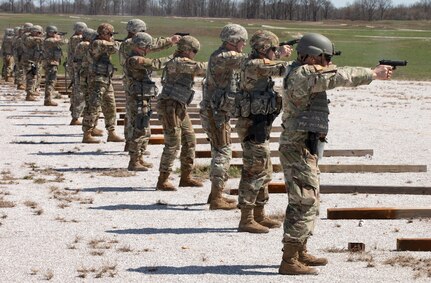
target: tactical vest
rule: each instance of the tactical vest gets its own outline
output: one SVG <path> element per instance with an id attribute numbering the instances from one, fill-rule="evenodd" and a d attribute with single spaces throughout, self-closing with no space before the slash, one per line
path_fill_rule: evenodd
<path id="1" fill-rule="evenodd" d="M 47 50 L 45 50 L 45 59 L 47 60 L 60 62 L 61 61 L 62 53 L 62 49 L 58 46 L 53 47 L 55 48 L 47 48 Z"/>
<path id="2" fill-rule="evenodd" d="M 3 47 L 2 53 L 5 55 L 13 55 L 13 37 L 9 36 L 5 36 L 3 40 L 2 48 Z"/>
<path id="3" fill-rule="evenodd" d="M 162 92 L 157 99 L 171 99 L 175 100 L 184 105 L 189 105 L 192 101 L 195 93 L 193 89 L 194 81 L 194 76 L 191 74 L 177 73 L 174 78 L 166 73 L 166 66 L 163 71 L 162 78 L 162 83 L 163 87 Z"/>
<path id="4" fill-rule="evenodd" d="M 110 61 L 109 55 L 105 53 L 98 58 L 98 59 L 93 62 L 92 68 L 92 72 L 97 75 L 101 76 L 110 77 L 112 76 L 114 72 L 114 68 Z"/>

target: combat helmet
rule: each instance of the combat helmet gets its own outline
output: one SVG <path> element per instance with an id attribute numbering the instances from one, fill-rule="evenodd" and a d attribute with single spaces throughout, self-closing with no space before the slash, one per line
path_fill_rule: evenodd
<path id="1" fill-rule="evenodd" d="M 145 22 L 139 19 L 132 19 L 127 22 L 126 30 L 131 33 L 135 34 L 139 32 L 145 32 L 147 28 Z"/>
<path id="2" fill-rule="evenodd" d="M 42 26 L 38 25 L 35 25 L 31 27 L 31 33 L 38 33 L 42 34 L 43 33 L 43 29 Z"/>
<path id="3" fill-rule="evenodd" d="M 58 30 L 56 26 L 47 26 L 45 30 L 47 35 L 52 34 L 54 34 L 58 32 Z"/>
<path id="4" fill-rule="evenodd" d="M 314 33 L 310 33 L 304 35 L 299 41 L 296 48 L 298 54 L 303 55 L 307 55 L 318 56 L 322 54 L 330 55 L 334 55 L 334 46 L 332 42 L 326 37 L 320 34 Z"/>
<path id="5" fill-rule="evenodd" d="M 25 22 L 23 26 L 24 32 L 31 32 L 31 28 L 33 27 L 33 24 L 28 22 L 26 24 Z"/>
<path id="6" fill-rule="evenodd" d="M 17 26 L 14 28 L 14 33 L 15 35 L 19 35 L 20 32 L 22 28 L 23 27 Z"/>
<path id="7" fill-rule="evenodd" d="M 14 29 L 10 28 L 7 28 L 5 31 L 5 35 L 8 36 L 14 36 L 15 32 L 14 33 Z"/>
<path id="8" fill-rule="evenodd" d="M 149 47 L 152 43 L 152 36 L 147 33 L 143 32 L 139 32 L 135 34 L 132 39 L 132 44 L 136 47 L 141 48 L 145 48 Z"/>
<path id="9" fill-rule="evenodd" d="M 240 25 L 236 24 L 228 24 L 222 28 L 220 35 L 220 39 L 224 42 L 235 44 L 241 40 L 246 41 L 248 40 L 248 34 L 245 28 Z"/>
<path id="10" fill-rule="evenodd" d="M 279 38 L 275 34 L 270 31 L 264 30 L 257 30 L 253 35 L 250 40 L 250 42 L 251 48 L 255 50 L 260 53 L 266 53 L 271 48 L 280 46 L 279 45 Z"/>
<path id="11" fill-rule="evenodd" d="M 82 33 L 87 27 L 86 23 L 82 22 L 76 22 L 73 27 L 74 32 L 77 33 Z"/>
<path id="12" fill-rule="evenodd" d="M 85 28 L 87 29 L 84 29 L 82 36 L 83 40 L 87 41 L 91 41 L 95 39 L 97 36 L 97 31 L 93 29 L 89 28 Z"/>
<path id="13" fill-rule="evenodd" d="M 99 25 L 97 29 L 97 33 L 100 35 L 108 34 L 112 34 L 114 32 L 114 28 L 111 24 L 107 23 L 103 23 Z"/>
<path id="14" fill-rule="evenodd" d="M 200 44 L 198 40 L 195 37 L 191 36 L 184 36 L 178 41 L 177 46 L 177 51 L 192 51 L 196 53 L 200 50 Z"/>

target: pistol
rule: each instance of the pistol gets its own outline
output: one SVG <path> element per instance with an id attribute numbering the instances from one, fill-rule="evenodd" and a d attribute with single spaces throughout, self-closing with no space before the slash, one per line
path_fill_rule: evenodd
<path id="1" fill-rule="evenodd" d="M 406 66 L 408 62 L 406 60 L 402 61 L 391 60 L 387 60 L 383 59 L 384 60 L 380 60 L 379 63 L 381 65 L 388 65 L 392 66 L 393 69 L 396 69 L 397 66 Z"/>
<path id="2" fill-rule="evenodd" d="M 298 43 L 300 39 L 292 39 L 292 40 L 280 42 L 279 45 L 280 46 L 282 46 L 287 45 L 292 46 Z"/>
<path id="3" fill-rule="evenodd" d="M 67 32 L 57 32 L 58 35 L 63 36 L 67 34 Z"/>
<path id="4" fill-rule="evenodd" d="M 183 36 L 187 36 L 191 34 L 190 33 L 182 32 L 177 32 L 173 35 Z"/>

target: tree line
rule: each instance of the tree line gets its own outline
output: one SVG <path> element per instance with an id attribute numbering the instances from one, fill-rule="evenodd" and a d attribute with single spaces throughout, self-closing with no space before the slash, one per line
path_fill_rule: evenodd
<path id="1" fill-rule="evenodd" d="M 410 5 L 393 5 L 392 0 L 355 0 L 345 7 L 336 8 L 330 0 L 74 0 L 0 0 L 0 11 L 11 13 L 48 13 L 103 15 L 127 15 L 203 17 L 222 17 L 256 19 L 268 19 L 310 21 L 333 20 L 339 19 L 348 20 L 364 20 L 368 21 L 379 20 L 429 20 L 431 16 L 431 0 L 420 0 Z"/>

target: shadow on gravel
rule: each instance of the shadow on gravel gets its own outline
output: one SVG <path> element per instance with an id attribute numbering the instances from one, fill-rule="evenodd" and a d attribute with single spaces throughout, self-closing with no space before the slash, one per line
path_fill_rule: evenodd
<path id="1" fill-rule="evenodd" d="M 53 142 L 41 141 L 37 142 L 33 141 L 14 141 L 10 143 L 13 144 L 81 144 L 83 143 L 79 141 L 73 142 Z"/>
<path id="2" fill-rule="evenodd" d="M 16 126 L 67 126 L 67 124 L 63 123 L 65 124 L 54 124 L 38 123 L 20 123 L 18 124 L 13 124 Z"/>
<path id="3" fill-rule="evenodd" d="M 202 211 L 207 210 L 201 206 L 207 205 L 204 203 L 182 204 L 180 204 L 155 203 L 157 204 L 142 205 L 134 204 L 123 204 L 113 205 L 94 207 L 89 207 L 89 209 L 112 210 L 146 210 L 150 211 L 159 210 L 168 210 L 191 211 Z M 156 189 L 152 188 L 152 192 Z"/>
<path id="4" fill-rule="evenodd" d="M 17 135 L 20 137 L 82 137 L 82 133 L 80 134 L 29 134 Z"/>
<path id="5" fill-rule="evenodd" d="M 97 151 L 83 152 L 69 151 L 66 151 L 62 152 L 42 152 L 34 153 L 31 155 L 51 156 L 61 156 L 68 155 L 85 156 L 96 155 L 100 156 L 105 155 L 118 155 L 119 152 L 123 152 L 121 151 Z M 86 170 L 93 171 L 95 170 L 88 169 Z"/>
<path id="6" fill-rule="evenodd" d="M 32 118 L 53 118 L 55 117 L 52 115 L 11 115 L 13 116 L 8 116 L 7 119 L 15 119 Z M 57 115 L 59 116 L 54 116 L 57 117 L 66 117 L 66 115 L 61 115 L 63 116 Z"/>
<path id="7" fill-rule="evenodd" d="M 154 192 L 156 188 L 152 187 L 95 187 L 93 188 L 86 188 L 80 189 L 80 192 L 96 192 L 94 193 L 103 192 L 140 192 L 149 191 Z"/>
<path id="8" fill-rule="evenodd" d="M 110 167 L 93 168 L 87 167 L 81 167 L 77 168 L 55 168 L 55 171 L 62 172 L 79 172 L 90 173 L 97 172 L 101 173 L 103 172 L 122 171 L 126 171 L 128 170 L 123 168 L 125 167 L 118 168 Z M 99 154 L 99 152 L 95 152 L 94 154 Z"/>
<path id="9" fill-rule="evenodd" d="M 219 233 L 237 233 L 237 228 L 144 228 L 140 229 L 134 229 L 114 230 L 110 230 L 104 231 L 108 233 L 123 234 L 143 235 L 166 234 L 179 234 L 177 235 L 186 234 L 196 234 Z"/>
<path id="10" fill-rule="evenodd" d="M 11 103 L 13 104 L 1 104 L 0 107 L 34 107 L 34 105 L 20 104 L 15 104 Z M 7 101 L 5 102 L 10 102 L 10 100 L 0 100 L 0 102 Z"/>
<path id="11" fill-rule="evenodd" d="M 177 267 L 167 266 L 148 266 L 140 267 L 135 269 L 131 268 L 127 269 L 127 271 L 134 272 L 149 274 L 155 274 L 178 275 L 202 275 L 206 274 L 235 275 L 266 275 L 264 276 L 273 275 L 279 275 L 276 272 L 279 266 L 277 265 L 226 265 L 204 266 L 197 266 L 192 266 Z M 271 271 L 263 271 L 263 269 L 276 269 Z"/>

